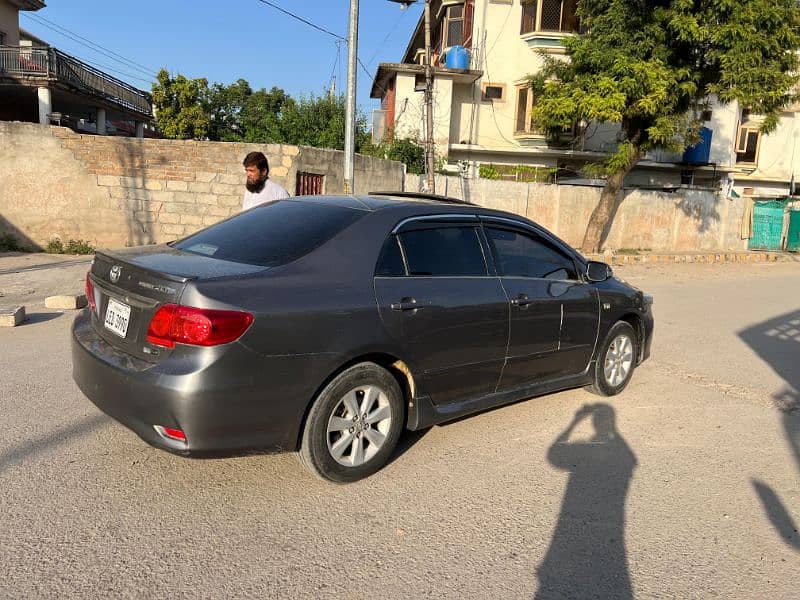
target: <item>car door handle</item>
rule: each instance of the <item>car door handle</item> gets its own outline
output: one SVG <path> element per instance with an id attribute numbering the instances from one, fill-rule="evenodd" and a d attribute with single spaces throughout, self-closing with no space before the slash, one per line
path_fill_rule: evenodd
<path id="1" fill-rule="evenodd" d="M 527 295 L 521 293 L 518 297 L 511 300 L 511 303 L 513 306 L 526 307 L 531 304 L 534 300 L 529 299 Z"/>
<path id="2" fill-rule="evenodd" d="M 415 298 L 404 298 L 399 302 L 390 304 L 391 309 L 397 311 L 411 311 L 418 310 L 422 308 L 417 302 Z"/>

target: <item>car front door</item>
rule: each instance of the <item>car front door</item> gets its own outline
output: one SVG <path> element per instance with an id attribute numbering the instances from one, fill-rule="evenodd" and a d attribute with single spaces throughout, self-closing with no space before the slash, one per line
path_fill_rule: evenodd
<path id="1" fill-rule="evenodd" d="M 415 374 L 421 374 L 422 391 L 437 405 L 493 393 L 497 386 L 504 361 L 508 334 L 508 300 L 499 279 L 489 272 L 476 218 L 451 219 L 409 221 L 392 234 L 387 241 L 376 271 L 375 284 L 376 298 L 384 325 L 406 351 L 405 359 Z"/>
<path id="2" fill-rule="evenodd" d="M 599 309 L 596 292 L 593 287 L 581 282 L 574 260 L 549 240 L 530 229 L 509 222 L 485 222 L 484 229 L 503 285 L 510 300 L 510 335 L 507 358 L 499 389 L 513 389 L 582 372 L 588 365 L 596 340 Z"/>

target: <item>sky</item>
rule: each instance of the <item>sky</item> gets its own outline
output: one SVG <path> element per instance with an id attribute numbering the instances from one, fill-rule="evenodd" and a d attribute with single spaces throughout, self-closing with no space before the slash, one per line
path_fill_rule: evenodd
<path id="1" fill-rule="evenodd" d="M 336 77 L 337 91 L 345 92 L 347 72 L 347 46 L 331 36 L 294 19 L 259 0 L 228 0 L 224 3 L 205 0 L 139 0 L 135 3 L 103 0 L 46 0 L 46 7 L 36 12 L 20 12 L 20 27 L 45 40 L 50 44 L 148 92 L 156 72 L 163 67 L 191 78 L 204 77 L 211 83 L 230 83 L 240 78 L 246 79 L 254 89 L 277 86 L 294 96 L 320 94 L 329 87 L 332 76 Z M 401 11 L 401 5 L 387 0 L 360 0 L 359 56 L 370 74 L 358 68 L 358 105 L 367 114 L 379 103 L 369 98 L 372 78 L 380 62 L 399 62 L 423 8 L 422 1 Z M 341 37 L 347 38 L 350 0 L 267 0 Z M 104 49 L 91 48 L 91 43 Z"/>

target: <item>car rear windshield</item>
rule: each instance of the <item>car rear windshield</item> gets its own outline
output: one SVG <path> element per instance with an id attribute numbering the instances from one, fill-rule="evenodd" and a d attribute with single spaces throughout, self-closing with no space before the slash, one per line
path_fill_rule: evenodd
<path id="1" fill-rule="evenodd" d="M 172 246 L 178 249 L 219 259 L 268 267 L 286 264 L 303 256 L 320 246 L 363 216 L 362 211 L 314 202 L 302 202 L 289 200 L 275 202 L 259 206 L 177 242 Z"/>

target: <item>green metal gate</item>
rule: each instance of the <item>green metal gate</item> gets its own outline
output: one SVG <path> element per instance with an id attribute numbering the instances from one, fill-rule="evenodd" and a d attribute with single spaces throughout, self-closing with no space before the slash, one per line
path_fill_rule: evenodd
<path id="1" fill-rule="evenodd" d="M 755 201 L 753 212 L 753 227 L 752 236 L 749 241 L 748 248 L 754 250 L 781 251 L 781 246 L 786 200 Z"/>
<path id="2" fill-rule="evenodd" d="M 794 252 L 800 251 L 800 209 L 792 209 L 789 214 L 790 215 L 788 229 L 786 246 L 786 250 Z"/>

